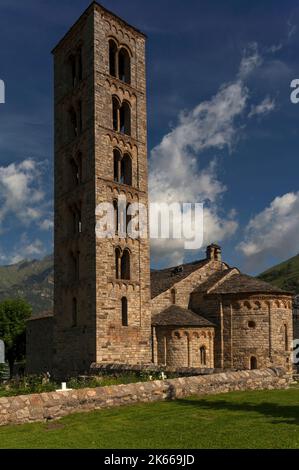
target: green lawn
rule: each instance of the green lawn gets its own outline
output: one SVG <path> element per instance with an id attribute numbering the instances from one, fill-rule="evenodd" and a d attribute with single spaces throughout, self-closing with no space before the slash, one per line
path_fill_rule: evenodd
<path id="1" fill-rule="evenodd" d="M 299 387 L 294 387 L 288 390 L 237 392 L 226 394 L 185 399 L 172 402 L 161 402 L 150 404 L 143 404 L 100 411 L 72 415 L 55 422 L 5 427 L 0 428 L 0 448 L 116 448 L 183 448 L 187 449 L 198 448 L 299 448 Z"/>

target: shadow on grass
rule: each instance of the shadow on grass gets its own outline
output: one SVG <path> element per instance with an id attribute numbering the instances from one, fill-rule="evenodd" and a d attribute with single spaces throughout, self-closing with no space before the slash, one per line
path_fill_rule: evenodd
<path id="1" fill-rule="evenodd" d="M 253 412 L 273 419 L 272 424 L 288 424 L 299 425 L 299 406 L 283 405 L 266 402 L 257 403 L 257 404 L 251 402 L 234 403 L 223 400 L 219 401 L 214 401 L 206 399 L 191 400 L 183 399 L 176 400 L 177 405 L 190 406 L 197 406 L 204 410 L 225 410 L 231 412 Z"/>

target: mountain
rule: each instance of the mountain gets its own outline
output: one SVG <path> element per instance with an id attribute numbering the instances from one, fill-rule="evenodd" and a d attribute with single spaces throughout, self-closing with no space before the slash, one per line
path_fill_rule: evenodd
<path id="1" fill-rule="evenodd" d="M 33 307 L 33 314 L 37 315 L 42 312 L 53 309 L 53 295 L 54 279 L 53 256 L 51 255 L 39 260 L 24 260 L 16 264 L 8 266 L 0 266 L 0 301 L 8 298 L 12 298 L 18 296 L 25 298 Z M 283 289 L 299 294 L 299 254 L 294 257 L 280 264 L 269 269 L 258 276 L 258 278 Z"/>
<path id="2" fill-rule="evenodd" d="M 269 269 L 258 276 L 258 278 L 262 280 L 270 283 L 276 286 L 285 290 L 293 292 L 299 295 L 299 254 L 288 260 Z"/>
<path id="3" fill-rule="evenodd" d="M 54 281 L 53 256 L 51 255 L 39 260 L 24 260 L 16 264 L 8 266 L 0 266 L 0 301 L 5 299 L 19 296 L 26 299 L 33 306 L 33 314 L 37 314 L 43 311 L 53 309 L 53 291 Z"/>

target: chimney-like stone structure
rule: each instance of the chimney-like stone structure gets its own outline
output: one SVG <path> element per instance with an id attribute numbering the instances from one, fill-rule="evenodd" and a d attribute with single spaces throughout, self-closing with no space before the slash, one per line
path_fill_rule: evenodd
<path id="1" fill-rule="evenodd" d="M 215 244 L 212 244 L 208 246 L 206 252 L 206 256 L 208 260 L 212 260 L 221 261 L 221 248 L 219 245 Z"/>

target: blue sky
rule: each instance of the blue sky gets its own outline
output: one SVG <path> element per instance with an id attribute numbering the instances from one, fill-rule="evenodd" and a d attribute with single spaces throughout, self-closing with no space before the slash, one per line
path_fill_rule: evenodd
<path id="1" fill-rule="evenodd" d="M 102 0 L 103 5 L 148 34 L 147 58 L 148 98 L 148 141 L 152 194 L 159 200 L 167 187 L 172 199 L 176 197 L 187 202 L 204 202 L 207 212 L 205 242 L 216 241 L 222 245 L 224 260 L 251 273 L 256 273 L 299 252 L 299 185 L 298 180 L 299 106 L 290 102 L 290 82 L 299 76 L 299 1 L 242 1 L 190 0 L 186 1 Z M 20 1 L 0 0 L 0 77 L 6 84 L 6 103 L 0 105 L 0 264 L 12 263 L 23 258 L 37 258 L 52 252 L 52 171 L 53 165 L 52 62 L 51 49 L 90 3 L 82 0 L 34 0 Z M 180 246 L 162 243 L 153 247 L 153 267 L 167 265 L 202 257 L 202 253 L 182 251 Z"/>

